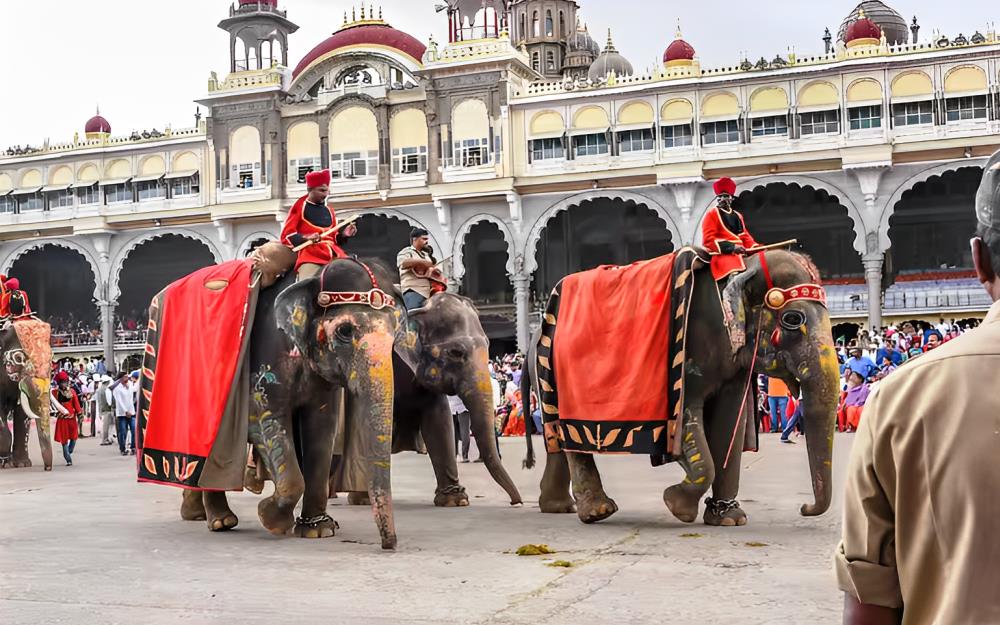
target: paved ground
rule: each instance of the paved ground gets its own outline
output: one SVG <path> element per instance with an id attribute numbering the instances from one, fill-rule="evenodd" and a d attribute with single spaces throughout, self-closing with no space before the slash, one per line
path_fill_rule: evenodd
<path id="1" fill-rule="evenodd" d="M 74 468 L 57 465 L 49 475 L 39 469 L 0 471 L 0 621 L 6 625 L 141 623 L 145 625 L 346 623 L 381 624 L 424 623 L 576 625 L 582 623 L 742 622 L 753 625 L 838 624 L 842 599 L 834 584 L 830 563 L 840 524 L 840 497 L 826 516 L 806 520 L 798 515 L 799 504 L 810 499 L 804 443 L 780 446 L 774 436 L 764 435 L 762 453 L 745 455 L 741 498 L 751 522 L 744 528 L 711 528 L 699 523 L 687 526 L 670 517 L 661 500 L 662 489 L 680 477 L 676 466 L 652 470 L 646 457 L 599 458 L 607 489 L 622 511 L 596 526 L 583 526 L 574 515 L 542 515 L 536 507 L 540 469 L 522 471 L 523 440 L 503 440 L 504 459 L 527 501 L 523 508 L 510 508 L 480 464 L 459 465 L 473 505 L 460 510 L 432 507 L 432 472 L 427 458 L 409 454 L 394 457 L 393 476 L 399 546 L 397 552 L 382 552 L 368 508 L 346 506 L 343 498 L 331 502 L 330 511 L 342 528 L 336 537 L 319 541 L 270 537 L 256 521 L 256 497 L 247 493 L 232 498 L 242 525 L 229 534 L 210 534 L 202 523 L 179 521 L 176 489 L 135 483 L 133 462 L 87 438 L 79 443 Z M 549 558 L 516 556 L 510 552 L 525 543 L 547 543 L 559 553 Z M 840 490 L 851 438 L 837 436 L 835 486 Z M 570 569 L 546 566 L 553 557 L 574 563 Z"/>

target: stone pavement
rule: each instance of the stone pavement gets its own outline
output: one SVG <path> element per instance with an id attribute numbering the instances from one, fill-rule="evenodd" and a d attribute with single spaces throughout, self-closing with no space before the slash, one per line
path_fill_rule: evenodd
<path id="1" fill-rule="evenodd" d="M 762 435 L 763 453 L 745 455 L 741 500 L 750 520 L 743 528 L 711 528 L 699 522 L 688 526 L 671 517 L 662 502 L 662 489 L 680 478 L 679 467 L 651 468 L 646 457 L 599 457 L 607 491 L 620 504 L 618 514 L 594 526 L 583 526 L 574 515 L 543 515 L 536 510 L 540 468 L 521 470 L 524 440 L 502 440 L 504 460 L 526 500 L 524 507 L 513 509 L 479 463 L 458 465 L 473 504 L 468 509 L 433 508 L 433 478 L 428 458 L 409 453 L 393 457 L 393 483 L 399 550 L 383 553 L 368 507 L 347 507 L 345 497 L 331 501 L 330 512 L 342 525 L 336 537 L 322 540 L 271 537 L 255 518 L 257 497 L 247 493 L 230 497 L 241 524 L 235 532 L 211 535 L 202 523 L 179 520 L 179 490 L 135 482 L 134 459 L 119 457 L 116 447 L 99 447 L 92 438 L 79 441 L 72 468 L 64 467 L 57 447 L 55 471 L 45 474 L 40 468 L 0 471 L 0 622 L 5 625 L 224 624 L 520 624 L 739 622 L 755 625 L 839 624 L 842 598 L 834 582 L 830 559 L 839 533 L 843 476 L 851 442 L 850 435 L 836 435 L 834 506 L 823 518 L 799 517 L 798 506 L 811 498 L 804 443 L 780 446 L 775 435 Z M 553 557 L 520 557 L 510 553 L 524 543 L 546 543 L 559 552 Z M 572 562 L 571 569 L 546 566 L 554 558 Z"/>

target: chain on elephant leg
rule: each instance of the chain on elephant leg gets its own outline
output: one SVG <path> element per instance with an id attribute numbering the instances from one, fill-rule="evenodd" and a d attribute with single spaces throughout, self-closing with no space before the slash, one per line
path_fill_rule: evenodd
<path id="1" fill-rule="evenodd" d="M 747 517 L 744 511 L 740 507 L 739 502 L 735 499 L 722 499 L 709 497 L 705 500 L 706 508 L 703 519 L 707 525 L 730 527 L 733 526 L 744 526 L 747 522 Z"/>
<path id="2" fill-rule="evenodd" d="M 681 483 L 669 487 L 664 491 L 663 498 L 667 507 L 677 519 L 687 523 L 695 522 L 701 498 L 708 490 L 714 479 L 715 470 L 702 425 L 702 412 L 699 408 L 685 410 L 681 453 L 678 459 L 679 463 L 685 471 L 685 476 Z"/>

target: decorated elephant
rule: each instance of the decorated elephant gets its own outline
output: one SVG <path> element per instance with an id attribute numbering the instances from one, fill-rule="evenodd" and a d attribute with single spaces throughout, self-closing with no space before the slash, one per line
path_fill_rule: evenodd
<path id="1" fill-rule="evenodd" d="M 248 305 L 254 314 L 244 327 L 249 330 L 229 397 L 223 398 L 227 410 L 242 403 L 248 404 L 242 418 L 220 426 L 209 457 L 168 455 L 142 447 L 139 468 L 141 481 L 163 481 L 164 469 L 175 483 L 186 488 L 180 514 L 186 520 L 206 520 L 211 531 L 235 528 L 238 519 L 228 505 L 225 491 L 242 487 L 247 439 L 275 484 L 274 493 L 260 502 L 257 510 L 262 524 L 272 534 L 315 538 L 333 536 L 337 523 L 326 514 L 329 474 L 336 423 L 334 410 L 341 388 L 347 395 L 354 420 L 366 426 L 360 452 L 369 470 L 368 490 L 383 549 L 396 548 L 390 480 L 393 387 L 392 348 L 401 313 L 383 287 L 391 289 L 393 275 L 375 263 L 368 264 L 352 259 L 338 259 L 327 265 L 317 277 L 296 282 L 292 272 L 261 290 Z M 148 403 L 149 423 L 156 421 L 157 398 L 165 368 L 166 336 L 156 337 L 162 323 L 158 315 L 164 303 L 154 299 L 143 380 L 143 401 Z M 246 266 L 236 261 L 195 273 L 193 297 L 200 297 L 202 284 L 209 289 L 218 283 L 221 290 L 235 284 L 239 292 L 258 278 L 245 276 Z M 231 451 L 222 460 L 213 457 L 225 438 Z M 298 441 L 310 441 L 300 458 Z M 207 325 L 215 332 L 219 324 L 214 316 Z M 300 498 L 303 502 L 299 518 L 293 514 Z M 264 252 L 283 254 L 275 245 Z M 170 298 L 173 285 L 160 295 Z M 233 277 L 220 273 L 233 269 Z M 143 436 L 153 436 L 142 426 Z"/>
<path id="2" fill-rule="evenodd" d="M 756 374 L 760 373 L 786 381 L 793 394 L 802 393 L 803 420 L 814 500 L 801 507 L 802 516 L 822 515 L 829 507 L 831 498 L 831 464 L 839 375 L 828 312 L 817 269 L 806 255 L 778 250 L 747 257 L 747 271 L 730 276 L 723 290 L 704 267 L 707 260 L 701 251 L 685 248 L 673 260 L 673 269 L 657 269 L 655 263 L 596 274 L 592 279 L 610 281 L 630 272 L 650 272 L 648 288 L 635 299 L 636 305 L 657 312 L 651 319 L 659 335 L 613 337 L 603 347 L 624 370 L 631 365 L 620 359 L 650 359 L 640 364 L 645 368 L 668 355 L 648 345 L 671 346 L 670 361 L 655 373 L 663 392 L 657 407 L 663 422 L 605 422 L 594 425 L 583 412 L 570 413 L 578 399 L 570 395 L 576 367 L 588 367 L 587 360 L 573 361 L 566 354 L 584 353 L 589 346 L 561 345 L 574 335 L 561 321 L 571 317 L 577 323 L 588 314 L 585 305 L 572 299 L 586 293 L 586 281 L 561 284 L 551 295 L 542 328 L 536 333 L 523 373 L 522 391 L 526 397 L 532 384 L 542 403 L 547 456 L 539 501 L 542 512 L 561 513 L 576 511 L 583 523 L 602 521 L 618 510 L 614 501 L 605 493 L 592 452 L 650 453 L 655 465 L 677 460 L 686 472 L 684 480 L 664 490 L 663 500 L 675 517 L 684 522 L 695 521 L 702 496 L 712 489 L 703 518 L 708 525 L 744 525 L 748 518 L 737 501 L 742 451 L 755 445 L 756 427 L 752 402 Z M 607 317 L 597 321 L 588 340 L 602 342 L 598 335 L 616 324 Z M 592 379 L 595 387 L 614 394 L 616 388 L 628 388 L 626 379 L 617 387 L 612 381 Z M 534 462 L 529 425 L 527 465 Z M 612 396 L 608 400 L 628 402 L 630 398 Z M 616 290 L 615 298 L 627 298 Z M 624 306 L 620 300 L 608 306 Z"/>
<path id="3" fill-rule="evenodd" d="M 424 307 L 408 312 L 411 331 L 401 334 L 396 346 L 393 452 L 426 450 L 433 466 L 437 483 L 434 500 L 436 506 L 467 506 L 470 500 L 459 481 L 456 460 L 453 421 L 447 395 L 455 395 L 461 399 L 468 410 L 480 457 L 493 478 L 508 494 L 512 505 L 521 503 L 521 495 L 500 461 L 494 425 L 495 410 L 488 364 L 488 340 L 479 320 L 478 312 L 469 299 L 448 292 L 432 296 Z M 365 463 L 359 461 L 358 444 L 364 440 L 350 434 L 356 430 L 348 419 L 345 453 L 335 461 L 331 488 L 333 492 L 349 492 L 350 503 L 365 503 L 363 487 L 367 480 Z"/>
<path id="4" fill-rule="evenodd" d="M 46 471 L 52 469 L 52 458 L 50 416 L 50 373 L 51 363 L 50 328 L 48 324 L 32 317 L 8 323 L 0 331 L 0 357 L 5 371 L 0 377 L 0 468 L 11 466 L 16 468 L 32 466 L 28 452 L 28 442 L 31 420 L 35 420 L 43 464 Z M 8 428 L 7 420 L 9 416 L 13 418 L 13 438 Z"/>

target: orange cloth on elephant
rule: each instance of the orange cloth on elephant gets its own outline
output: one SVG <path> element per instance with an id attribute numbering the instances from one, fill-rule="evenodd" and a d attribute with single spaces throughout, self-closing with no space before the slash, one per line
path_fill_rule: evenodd
<path id="1" fill-rule="evenodd" d="M 713 207 L 705 217 L 702 226 L 702 246 L 712 254 L 711 267 L 713 276 L 717 281 L 733 273 L 744 271 L 746 267 L 743 257 L 735 253 L 725 253 L 723 248 L 728 248 L 728 244 L 741 246 L 748 250 L 758 245 L 754 238 L 749 233 L 742 215 L 738 211 L 732 210 L 724 213 L 719 207 Z M 726 220 L 739 225 L 740 232 L 735 232 L 726 224 Z"/>

